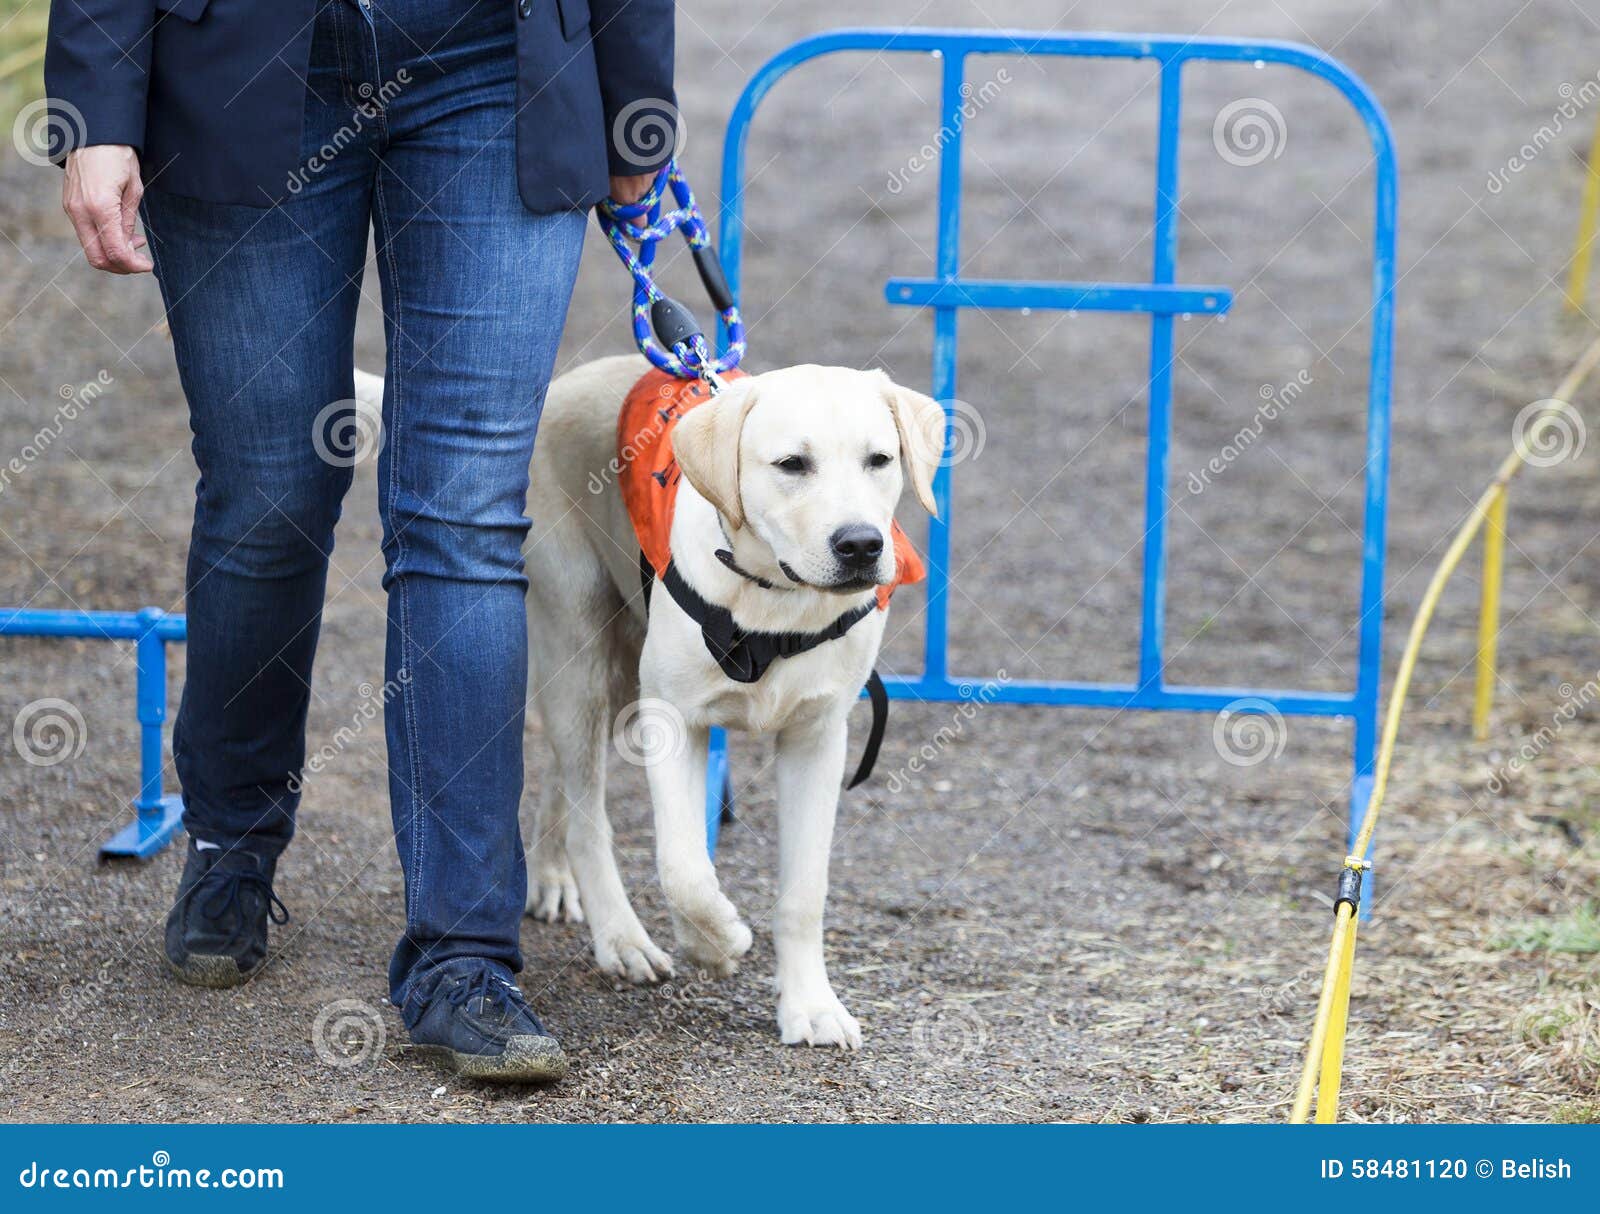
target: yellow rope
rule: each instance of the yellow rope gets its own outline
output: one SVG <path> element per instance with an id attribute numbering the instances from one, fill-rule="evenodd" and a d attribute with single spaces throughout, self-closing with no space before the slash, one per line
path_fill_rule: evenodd
<path id="1" fill-rule="evenodd" d="M 1473 718 L 1473 735 L 1476 741 L 1487 741 L 1495 687 L 1507 503 L 1507 492 L 1502 486 L 1490 503 L 1485 531 Z"/>
<path id="2" fill-rule="evenodd" d="M 1388 703 L 1370 799 L 1359 831 L 1344 866 L 1361 872 L 1381 812 L 1404 703 L 1423 640 L 1446 585 L 1481 527 L 1498 505 L 1503 506 L 1506 487 L 1526 461 L 1525 447 L 1521 442 L 1502 462 L 1455 536 L 1429 582 L 1408 635 Z M 1355 935 L 1354 914 L 1348 903 L 1340 902 L 1316 1016 L 1290 1120 L 1296 1124 L 1306 1122 L 1319 1075 L 1325 1080 L 1317 1102 L 1317 1121 L 1334 1121 L 1344 1046 L 1347 1004 L 1353 963 Z M 1531 419 L 1526 431 L 1536 434 L 1542 422 L 1569 405 L 1571 398 L 1600 361 L 1599 337 L 1589 345 L 1540 412 Z"/>

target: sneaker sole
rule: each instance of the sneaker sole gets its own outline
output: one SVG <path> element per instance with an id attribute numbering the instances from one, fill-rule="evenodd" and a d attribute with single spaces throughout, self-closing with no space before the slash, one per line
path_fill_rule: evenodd
<path id="1" fill-rule="evenodd" d="M 181 965 L 167 958 L 167 966 L 180 981 L 193 986 L 212 989 L 226 989 L 241 985 L 256 973 L 261 967 L 248 970 L 241 969 L 236 959 L 226 955 L 190 954 Z"/>
<path id="2" fill-rule="evenodd" d="M 569 1071 L 568 1059 L 554 1038 L 528 1035 L 509 1038 L 503 1053 L 496 1055 L 468 1054 L 441 1046 L 420 1046 L 415 1048 L 440 1060 L 459 1077 L 491 1083 L 550 1083 L 562 1079 Z"/>

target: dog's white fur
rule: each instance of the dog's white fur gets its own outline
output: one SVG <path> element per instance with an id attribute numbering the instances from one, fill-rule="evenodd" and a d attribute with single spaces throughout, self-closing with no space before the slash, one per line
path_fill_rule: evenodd
<path id="1" fill-rule="evenodd" d="M 638 355 L 581 365 L 550 385 L 532 465 L 529 510 L 534 530 L 527 550 L 532 688 L 554 758 L 530 837 L 528 913 L 542 920 L 588 921 L 600 970 L 631 982 L 656 982 L 673 973 L 673 960 L 652 941 L 632 907 L 615 861 L 605 803 L 606 751 L 620 710 L 641 735 L 654 816 L 658 873 L 683 956 L 696 968 L 727 976 L 752 945 L 751 931 L 722 890 L 707 850 L 705 769 L 709 729 L 714 726 L 776 735 L 780 890 L 771 916 L 777 956 L 778 1022 L 783 1042 L 859 1048 L 861 1028 L 833 991 L 823 959 L 823 915 L 832 835 L 846 760 L 846 716 L 871 671 L 882 640 L 886 612 L 874 611 L 841 638 L 773 664 L 756 684 L 735 684 L 716 667 L 695 624 L 660 586 L 644 606 L 636 540 L 616 479 L 618 415 L 626 394 L 648 367 Z M 673 440 L 682 476 L 671 534 L 672 557 L 688 584 L 750 632 L 818 631 L 896 578 L 891 527 L 906 468 L 919 501 L 933 512 L 932 482 L 944 436 L 944 416 L 936 401 L 893 384 L 883 373 L 801 365 L 738 380 L 678 423 Z M 838 528 L 866 524 L 882 535 L 882 556 L 865 574 L 844 569 L 831 545 Z M 777 587 L 767 590 L 720 564 L 717 548 L 730 548 L 739 567 Z M 363 376 L 357 400 L 381 394 L 381 381 Z M 805 460 L 800 472 L 777 466 L 793 455 Z"/>
<path id="2" fill-rule="evenodd" d="M 542 919 L 587 917 L 600 969 L 635 982 L 658 981 L 672 972 L 672 960 L 650 940 L 629 902 L 614 860 L 604 798 L 606 749 L 615 713 L 633 700 L 663 717 L 645 765 L 653 804 L 658 872 L 682 955 L 694 966 L 727 976 L 751 944 L 751 932 L 721 889 L 708 851 L 704 811 L 707 735 L 711 726 L 776 734 L 780 889 L 772 917 L 777 956 L 778 1020 L 783 1042 L 859 1047 L 860 1027 L 836 996 L 825 969 L 822 929 L 832 832 L 846 759 L 846 716 L 872 668 L 882 639 L 885 613 L 875 611 L 839 639 L 773 664 L 756 684 L 733 683 L 714 663 L 695 624 L 659 586 L 645 609 L 639 578 L 638 546 L 614 476 L 619 406 L 647 365 L 635 355 L 583 365 L 551 384 L 532 467 L 530 509 L 536 535 L 527 552 L 533 687 L 555 760 L 531 838 L 529 912 Z M 883 536 L 883 555 L 867 575 L 875 586 L 896 577 L 890 525 L 902 487 L 901 456 L 924 507 L 933 510 L 932 484 L 945 419 L 934 400 L 892 384 L 882 373 L 802 365 L 738 380 L 678 423 L 673 444 L 683 474 L 671 534 L 672 557 L 688 583 L 748 631 L 815 632 L 875 593 L 871 585 L 840 589 L 846 576 L 830 544 L 840 526 L 868 524 Z M 780 587 L 768 590 L 726 568 L 713 554 L 728 547 L 741 568 Z M 798 454 L 808 466 L 799 474 L 776 465 Z"/>

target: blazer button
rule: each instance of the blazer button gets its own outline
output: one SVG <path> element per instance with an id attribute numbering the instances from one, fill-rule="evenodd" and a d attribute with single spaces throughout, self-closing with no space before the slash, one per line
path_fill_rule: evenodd
<path id="1" fill-rule="evenodd" d="M 530 16 L 533 10 L 533 0 L 519 0 L 518 10 L 521 17 L 526 18 Z"/>

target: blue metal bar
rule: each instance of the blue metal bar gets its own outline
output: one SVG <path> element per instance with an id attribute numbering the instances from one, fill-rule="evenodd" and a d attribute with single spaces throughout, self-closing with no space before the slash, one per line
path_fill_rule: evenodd
<path id="1" fill-rule="evenodd" d="M 0 635 L 79 638 L 113 640 L 138 640 L 148 630 L 144 612 L 103 612 L 70 610 L 0 609 Z M 156 632 L 166 641 L 183 641 L 186 637 L 186 625 L 184 616 L 169 616 L 162 614 L 155 624 Z"/>
<path id="2" fill-rule="evenodd" d="M 1139 682 L 1146 687 L 1159 687 L 1163 676 L 1164 654 L 1167 515 L 1170 510 L 1167 485 L 1171 424 L 1173 341 L 1173 318 L 1169 312 L 1152 315 L 1147 399 L 1146 518 L 1143 546 Z M 1159 126 L 1154 213 L 1152 281 L 1159 286 L 1175 281 L 1178 240 L 1178 176 L 1181 90 L 1181 60 L 1164 60 L 1160 75 Z"/>
<path id="3" fill-rule="evenodd" d="M 732 812 L 731 776 L 726 734 L 723 729 L 712 729 L 707 769 L 705 812 L 708 850 L 714 857 L 718 844 L 724 811 Z"/>
<path id="4" fill-rule="evenodd" d="M 182 827 L 182 795 L 163 792 L 163 729 L 167 713 L 166 674 L 166 644 L 186 640 L 186 621 L 184 616 L 169 616 L 153 606 L 136 612 L 107 612 L 25 609 L 0 609 L 0 635 L 135 641 L 136 649 L 136 710 L 140 728 L 140 785 L 132 804 L 134 818 L 101 846 L 101 857 L 115 856 L 148 857 L 160 851 Z"/>
<path id="5" fill-rule="evenodd" d="M 958 279 L 960 267 L 961 180 L 966 98 L 962 92 L 965 70 L 965 50 L 952 44 L 944 51 L 940 103 L 938 199 L 935 270 L 938 279 L 947 283 Z M 932 485 L 937 511 L 929 523 L 924 631 L 924 671 L 928 677 L 942 679 L 946 671 L 948 647 L 948 604 L 952 507 L 951 466 L 942 458 Z M 933 307 L 933 339 L 930 393 L 946 411 L 946 443 L 957 399 L 959 308 L 951 302 Z"/>
<path id="6" fill-rule="evenodd" d="M 1165 314 L 1224 314 L 1232 307 L 1232 293 L 1226 287 L 1096 283 L 965 280 L 945 281 L 929 278 L 893 278 L 885 286 L 885 297 L 888 303 L 914 306 L 1135 312 Z"/>
<path id="7" fill-rule="evenodd" d="M 1268 705 L 1284 715 L 1353 718 L 1360 704 L 1355 693 L 1322 693 L 1293 690 L 1191 686 L 1150 686 L 1128 683 L 1102 683 L 1059 681 L 988 680 L 980 678 L 938 680 L 922 677 L 885 676 L 883 681 L 890 698 L 940 702 L 968 702 L 977 697 L 986 703 L 1037 704 L 1110 708 L 1165 709 L 1189 711 L 1252 710 L 1251 702 Z"/>

